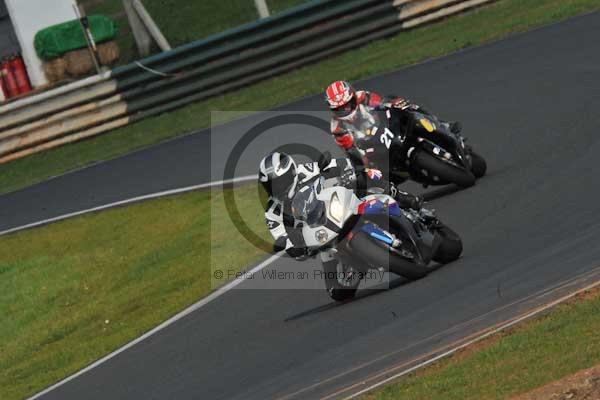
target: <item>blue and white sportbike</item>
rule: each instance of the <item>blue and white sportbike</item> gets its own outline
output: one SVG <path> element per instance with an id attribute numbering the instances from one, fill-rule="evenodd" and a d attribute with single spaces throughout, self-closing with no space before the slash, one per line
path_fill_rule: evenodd
<path id="1" fill-rule="evenodd" d="M 331 298 L 339 302 L 353 298 L 363 277 L 370 273 L 392 272 L 412 280 L 425 276 L 432 270 L 431 261 L 443 264 L 456 260 L 462 252 L 462 242 L 458 235 L 439 221 L 432 211 L 424 209 L 418 211 L 402 209 L 391 196 L 384 194 L 371 194 L 359 199 L 352 189 L 341 186 L 326 187 L 319 182 L 305 187 L 293 197 L 292 210 L 295 217 L 302 222 L 301 227 L 304 241 L 313 256 L 319 255 L 322 262 L 326 288 Z"/>

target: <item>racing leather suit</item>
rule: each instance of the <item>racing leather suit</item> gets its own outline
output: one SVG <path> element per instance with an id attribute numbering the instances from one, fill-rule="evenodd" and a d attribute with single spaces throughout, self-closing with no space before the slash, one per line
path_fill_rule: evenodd
<path id="1" fill-rule="evenodd" d="M 402 208 L 411 208 L 419 210 L 422 204 L 421 199 L 408 193 L 399 191 L 391 184 L 379 178 L 370 179 L 368 172 L 362 175 L 359 171 L 361 167 L 355 167 L 349 158 L 332 159 L 326 167 L 321 170 L 317 162 L 313 162 L 297 165 L 297 172 L 298 180 L 296 190 L 313 182 L 323 176 L 326 185 L 341 185 L 355 190 L 357 186 L 357 175 L 367 177 L 369 187 L 378 187 L 388 194 L 392 195 Z M 297 258 L 306 255 L 306 248 L 300 229 L 296 229 L 301 222 L 294 218 L 291 209 L 292 198 L 282 201 L 271 195 L 268 200 L 265 212 L 265 220 L 270 233 L 275 241 L 274 248 L 275 252 L 283 250 L 292 257 Z M 362 196 L 366 194 L 358 191 L 357 195 Z"/>
<path id="2" fill-rule="evenodd" d="M 353 147 L 355 140 L 363 138 L 368 135 L 368 132 L 377 124 L 376 116 L 372 111 L 381 108 L 384 102 L 382 97 L 378 94 L 374 92 L 362 91 L 355 92 L 357 108 L 356 115 L 350 120 L 333 116 L 331 123 L 331 132 L 334 137 L 337 144 L 344 150 L 348 150 Z"/>
<path id="3" fill-rule="evenodd" d="M 385 172 L 389 171 L 389 147 L 385 147 L 384 140 L 365 140 L 376 134 L 382 135 L 382 129 L 378 133 L 379 117 L 377 111 L 382 111 L 390 107 L 396 107 L 402 109 L 408 108 L 419 111 L 425 114 L 429 114 L 425 109 L 402 98 L 397 96 L 388 96 L 384 98 L 376 92 L 362 91 L 356 91 L 356 99 L 357 109 L 352 118 L 341 118 L 334 115 L 331 121 L 331 133 L 339 147 L 344 150 L 355 165 L 373 166 Z M 448 125 L 460 130 L 460 126 L 457 122 Z M 386 173 L 385 180 L 392 180 Z M 368 148 L 362 148 L 369 142 Z M 393 180 L 398 183 L 397 179 Z"/>

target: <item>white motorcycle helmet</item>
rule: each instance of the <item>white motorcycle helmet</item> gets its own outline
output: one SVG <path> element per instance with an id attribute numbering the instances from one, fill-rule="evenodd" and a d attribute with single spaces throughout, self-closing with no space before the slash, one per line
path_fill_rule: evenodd
<path id="1" fill-rule="evenodd" d="M 288 154 L 277 152 L 273 152 L 264 157 L 260 162 L 259 173 L 259 180 L 269 195 L 282 201 L 293 198 L 296 188 L 298 179 L 297 174 L 297 167 L 295 161 Z"/>

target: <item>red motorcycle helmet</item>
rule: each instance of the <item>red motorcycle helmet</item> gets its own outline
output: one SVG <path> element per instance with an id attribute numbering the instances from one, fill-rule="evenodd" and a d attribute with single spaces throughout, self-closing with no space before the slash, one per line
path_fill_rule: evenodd
<path id="1" fill-rule="evenodd" d="M 357 104 L 356 93 L 353 87 L 346 81 L 336 81 L 328 86 L 325 93 L 325 97 L 330 109 L 335 116 L 340 119 L 351 119 L 353 116 L 357 108 Z"/>

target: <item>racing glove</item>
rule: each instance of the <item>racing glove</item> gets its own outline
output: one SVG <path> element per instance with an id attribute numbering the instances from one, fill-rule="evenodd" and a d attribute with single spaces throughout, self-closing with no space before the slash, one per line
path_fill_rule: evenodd
<path id="1" fill-rule="evenodd" d="M 366 168 L 365 171 L 370 180 L 381 180 L 383 176 L 383 174 L 380 170 L 371 168 Z"/>
<path id="2" fill-rule="evenodd" d="M 335 140 L 338 146 L 339 146 L 345 150 L 346 150 L 350 149 L 353 145 L 354 141 L 352 136 L 349 132 L 345 134 L 335 135 Z"/>

